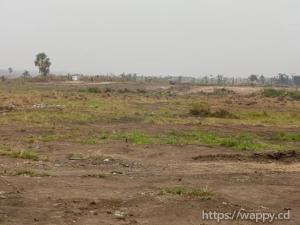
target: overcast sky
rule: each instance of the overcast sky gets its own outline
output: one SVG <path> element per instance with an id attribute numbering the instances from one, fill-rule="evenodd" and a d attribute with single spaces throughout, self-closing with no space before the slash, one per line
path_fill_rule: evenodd
<path id="1" fill-rule="evenodd" d="M 150 75 L 204 75 L 208 74 L 241 75 L 245 76 L 254 73 L 270 75 L 278 72 L 295 73 L 300 74 L 300 0 L 295 0 L 0 0 L 0 68 L 4 69 L 11 67 L 20 70 L 35 70 L 33 63 L 35 55 L 40 52 L 45 52 L 50 57 L 53 64 L 52 71 L 80 72 L 85 73 L 112 73 L 133 72 Z"/>

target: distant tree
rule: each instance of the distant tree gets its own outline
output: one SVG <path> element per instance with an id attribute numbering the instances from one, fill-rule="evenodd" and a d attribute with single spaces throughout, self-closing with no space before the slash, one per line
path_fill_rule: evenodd
<path id="1" fill-rule="evenodd" d="M 132 75 L 132 79 L 133 81 L 137 81 L 137 77 L 138 77 L 136 73 L 133 73 Z"/>
<path id="2" fill-rule="evenodd" d="M 264 76 L 265 75 L 261 75 L 259 78 L 260 83 L 264 85 L 266 80 Z"/>
<path id="3" fill-rule="evenodd" d="M 36 55 L 35 66 L 39 68 L 39 73 L 40 71 L 41 75 L 46 76 L 49 74 L 50 70 L 51 63 L 50 60 L 45 53 L 40 53 Z"/>
<path id="4" fill-rule="evenodd" d="M 258 76 L 254 74 L 250 75 L 248 79 L 252 82 L 257 82 L 258 80 Z"/>
<path id="5" fill-rule="evenodd" d="M 215 83 L 214 80 L 215 80 L 214 75 L 210 75 L 209 78 L 210 76 L 209 80 L 210 84 L 214 84 Z"/>
<path id="6" fill-rule="evenodd" d="M 278 79 L 277 80 L 279 84 L 288 84 L 289 82 L 289 76 L 285 74 L 281 73 L 278 74 Z"/>
<path id="7" fill-rule="evenodd" d="M 204 76 L 203 79 L 202 79 L 204 84 L 208 84 L 209 80 L 208 76 Z"/>
<path id="8" fill-rule="evenodd" d="M 27 70 L 26 70 L 22 73 L 23 77 L 29 77 L 30 75 L 29 71 Z"/>
<path id="9" fill-rule="evenodd" d="M 5 76 L 3 74 L 1 77 L 1 81 L 4 82 L 5 80 Z"/>
<path id="10" fill-rule="evenodd" d="M 220 85 L 224 83 L 224 79 L 223 75 L 219 74 L 217 76 L 217 84 Z"/>
<path id="11" fill-rule="evenodd" d="M 9 74 L 11 74 L 13 72 L 13 68 L 9 67 L 8 70 Z"/>

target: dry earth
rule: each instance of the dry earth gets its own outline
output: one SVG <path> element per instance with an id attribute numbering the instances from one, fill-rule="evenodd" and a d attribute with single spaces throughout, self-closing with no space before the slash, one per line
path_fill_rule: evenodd
<path id="1" fill-rule="evenodd" d="M 202 210 L 215 210 L 221 212 L 232 212 L 236 210 L 243 209 L 249 212 L 286 212 L 290 210 L 291 219 L 287 221 L 276 221 L 272 224 L 285 224 L 296 225 L 300 224 L 300 158 L 297 152 L 289 152 L 281 155 L 265 152 L 259 153 L 236 151 L 227 148 L 191 145 L 178 146 L 153 144 L 147 145 L 136 145 L 122 141 L 114 141 L 92 145 L 83 145 L 75 141 L 60 141 L 40 142 L 35 143 L 35 149 L 44 160 L 37 161 L 0 156 L 0 165 L 2 173 L 0 180 L 0 225 L 148 225 L 198 225 L 219 224 L 215 220 L 202 220 Z M 83 133 L 102 130 L 148 130 L 154 133 L 170 129 L 180 130 L 189 129 L 189 125 L 165 125 L 126 123 L 116 123 L 81 124 L 76 127 Z M 29 125 L 22 127 L 11 124 L 0 125 L 1 141 L 18 144 L 18 140 L 25 136 L 46 132 L 44 128 L 33 127 Z M 201 130 L 217 130 L 224 133 L 229 132 L 236 134 L 244 130 L 249 131 L 271 132 L 275 130 L 291 130 L 296 132 L 300 131 L 297 127 L 287 128 L 255 126 L 233 125 L 216 126 L 210 125 L 198 125 Z M 211 199 L 207 200 L 191 195 L 175 195 L 162 193 L 163 188 L 174 187 L 178 186 L 192 189 L 207 188 L 215 194 Z M 222 221 L 220 224 L 256 224 L 252 221 Z M 34 171 L 33 175 L 9 175 L 15 170 Z"/>

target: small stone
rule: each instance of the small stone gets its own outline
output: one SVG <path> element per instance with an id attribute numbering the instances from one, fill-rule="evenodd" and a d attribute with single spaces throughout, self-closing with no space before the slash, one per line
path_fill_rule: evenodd
<path id="1" fill-rule="evenodd" d="M 95 211 L 92 210 L 89 212 L 93 215 L 97 215 L 99 214 Z"/>
<path id="2" fill-rule="evenodd" d="M 117 219 L 124 219 L 126 215 L 125 214 L 124 212 L 120 211 L 116 211 L 115 210 L 114 215 Z"/>
<path id="3" fill-rule="evenodd" d="M 119 164 L 122 165 L 124 167 L 129 167 L 129 164 L 121 163 Z"/>
<path id="4" fill-rule="evenodd" d="M 112 174 L 114 175 L 118 175 L 119 174 L 120 175 L 124 173 L 117 171 L 113 171 Z"/>

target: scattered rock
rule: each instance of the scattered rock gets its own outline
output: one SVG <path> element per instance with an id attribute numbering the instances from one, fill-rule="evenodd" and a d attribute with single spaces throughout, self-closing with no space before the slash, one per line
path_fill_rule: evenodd
<path id="1" fill-rule="evenodd" d="M 97 215 L 99 214 L 95 211 L 92 210 L 89 212 L 93 215 Z"/>
<path id="2" fill-rule="evenodd" d="M 121 211 L 117 211 L 119 210 L 115 211 L 113 215 L 118 219 L 125 219 L 126 215 L 126 213 Z"/>
<path id="3" fill-rule="evenodd" d="M 123 172 L 117 171 L 112 171 L 111 173 L 114 175 L 119 175 L 123 174 Z"/>
<path id="4" fill-rule="evenodd" d="M 121 163 L 120 164 L 121 166 L 129 168 L 127 167 L 130 167 L 129 164 Z"/>

